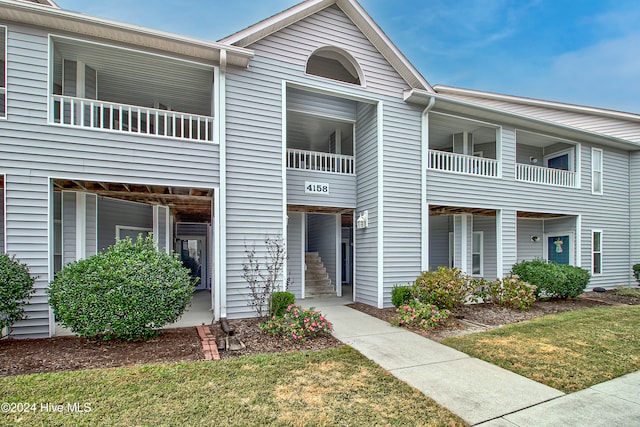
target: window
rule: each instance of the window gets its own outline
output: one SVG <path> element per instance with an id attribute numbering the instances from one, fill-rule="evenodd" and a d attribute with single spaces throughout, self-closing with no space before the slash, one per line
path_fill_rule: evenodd
<path id="1" fill-rule="evenodd" d="M 477 276 L 483 276 L 483 231 L 473 232 L 472 245 L 472 275 Z"/>
<path id="2" fill-rule="evenodd" d="M 562 170 L 569 171 L 574 171 L 574 148 L 566 150 L 560 151 L 552 154 L 546 155 L 544 157 L 545 166 L 549 168 Z"/>
<path id="3" fill-rule="evenodd" d="M 592 274 L 597 275 L 602 274 L 602 231 L 598 230 L 593 230 L 592 235 Z"/>
<path id="4" fill-rule="evenodd" d="M 362 73 L 359 66 L 353 57 L 341 49 L 329 46 L 318 49 L 310 56 L 307 62 L 306 73 L 347 83 L 358 85 L 362 85 L 363 81 Z"/>
<path id="5" fill-rule="evenodd" d="M 592 194 L 600 195 L 603 194 L 603 150 L 596 148 L 592 148 Z"/>

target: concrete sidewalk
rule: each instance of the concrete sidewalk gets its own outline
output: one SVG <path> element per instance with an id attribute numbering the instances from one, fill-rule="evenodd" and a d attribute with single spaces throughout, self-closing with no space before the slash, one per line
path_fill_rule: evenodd
<path id="1" fill-rule="evenodd" d="M 569 395 L 463 353 L 345 306 L 346 300 L 333 297 L 307 300 L 304 305 L 313 306 L 324 314 L 334 324 L 334 336 L 354 348 L 401 380 L 416 388 L 472 425 L 481 424 L 488 427 L 561 425 L 565 426 L 640 425 L 640 372 Z"/>

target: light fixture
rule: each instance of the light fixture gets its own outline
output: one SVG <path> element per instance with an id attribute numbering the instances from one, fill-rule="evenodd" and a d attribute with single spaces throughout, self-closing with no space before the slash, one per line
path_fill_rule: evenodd
<path id="1" fill-rule="evenodd" d="M 538 163 L 538 158 L 531 156 L 530 155 L 529 162 L 530 160 L 530 164 L 534 165 Z"/>
<path id="2" fill-rule="evenodd" d="M 366 229 L 368 226 L 368 211 L 366 210 L 362 212 L 361 212 L 356 222 L 356 228 L 359 229 Z"/>
<path id="3" fill-rule="evenodd" d="M 532 235 L 530 238 L 532 242 L 537 242 L 539 241 L 539 237 L 536 235 Z"/>

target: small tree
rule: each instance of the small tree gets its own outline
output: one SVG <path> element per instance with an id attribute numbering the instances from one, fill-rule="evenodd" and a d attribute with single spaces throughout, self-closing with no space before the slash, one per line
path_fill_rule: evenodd
<path id="1" fill-rule="evenodd" d="M 285 242 L 280 234 L 274 237 L 267 235 L 264 241 L 266 248 L 266 253 L 263 269 L 256 254 L 256 250 L 254 246 L 249 247 L 245 240 L 245 254 L 248 260 L 244 263 L 242 277 L 247 281 L 249 290 L 249 297 L 248 305 L 253 308 L 260 318 L 265 318 L 271 310 L 271 296 L 273 292 L 280 290 L 286 290 L 288 287 L 288 280 L 284 280 L 283 275 L 284 264 L 287 258 L 287 252 Z M 284 289 L 280 289 L 279 285 L 284 281 Z"/>
<path id="2" fill-rule="evenodd" d="M 11 257 L 7 254 L 0 254 L 0 336 L 5 329 L 9 333 L 12 325 L 16 322 L 25 318 L 23 305 L 28 303 L 31 296 L 35 291 L 33 286 L 35 282 L 35 278 L 30 275 L 27 265 L 21 263 L 13 256 Z"/>

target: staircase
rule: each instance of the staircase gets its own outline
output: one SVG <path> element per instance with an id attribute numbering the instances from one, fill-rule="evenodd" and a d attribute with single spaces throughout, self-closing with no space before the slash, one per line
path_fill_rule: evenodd
<path id="1" fill-rule="evenodd" d="M 331 280 L 318 253 L 319 252 L 306 252 L 305 257 L 306 268 L 305 275 L 305 298 L 331 295 L 335 295 L 336 293 Z"/>

